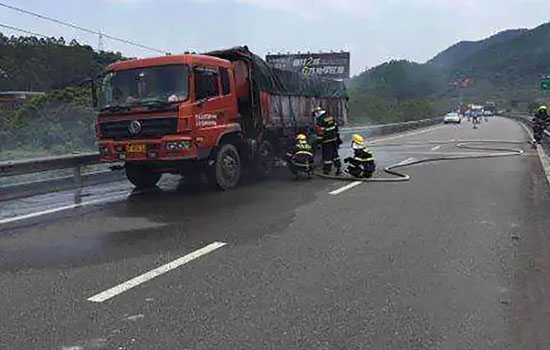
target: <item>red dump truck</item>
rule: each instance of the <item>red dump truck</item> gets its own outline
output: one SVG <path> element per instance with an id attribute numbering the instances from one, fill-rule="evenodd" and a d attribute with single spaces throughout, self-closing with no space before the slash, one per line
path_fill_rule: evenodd
<path id="1" fill-rule="evenodd" d="M 345 87 L 342 82 L 315 77 L 306 77 L 299 73 L 274 69 L 244 46 L 202 54 L 188 54 L 122 61 L 110 65 L 100 84 L 100 93 L 98 97 L 99 111 L 96 128 L 102 162 L 123 162 L 127 177 L 136 187 L 150 187 L 155 185 L 163 173 L 173 173 L 191 176 L 204 174 L 211 183 L 222 189 L 229 189 L 237 185 L 244 167 L 250 167 L 264 176 L 270 173 L 276 160 L 293 139 L 296 132 L 315 133 L 315 121 L 310 114 L 314 107 L 322 106 L 341 123 L 346 122 L 347 98 Z"/>

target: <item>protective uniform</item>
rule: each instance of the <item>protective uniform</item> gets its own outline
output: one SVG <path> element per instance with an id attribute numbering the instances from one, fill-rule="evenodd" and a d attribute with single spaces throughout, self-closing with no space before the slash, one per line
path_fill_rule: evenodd
<path id="1" fill-rule="evenodd" d="M 360 178 L 370 178 L 374 172 L 376 168 L 375 164 L 374 159 L 371 153 L 367 148 L 364 138 L 358 134 L 354 134 L 352 140 L 351 145 L 354 153 L 353 157 L 349 157 L 344 160 L 345 163 L 349 164 L 346 170 L 346 172 L 355 177 Z"/>
<path id="2" fill-rule="evenodd" d="M 304 173 L 309 176 L 312 174 L 314 161 L 314 157 L 312 147 L 307 141 L 307 137 L 303 134 L 299 134 L 296 138 L 296 142 L 286 153 L 286 157 L 289 170 L 297 177 L 300 172 Z"/>
<path id="3" fill-rule="evenodd" d="M 546 127 L 550 126 L 550 118 L 547 113 L 547 106 L 540 106 L 533 120 L 533 132 L 536 143 L 540 143 L 543 134 Z"/>
<path id="4" fill-rule="evenodd" d="M 341 162 L 338 151 L 339 147 L 342 142 L 339 134 L 338 125 L 335 119 L 327 114 L 325 110 L 319 110 L 317 113 L 317 131 L 318 141 L 321 145 L 322 150 L 323 168 L 323 173 L 327 175 L 331 172 L 333 164 L 335 166 L 337 175 L 341 174 Z"/>

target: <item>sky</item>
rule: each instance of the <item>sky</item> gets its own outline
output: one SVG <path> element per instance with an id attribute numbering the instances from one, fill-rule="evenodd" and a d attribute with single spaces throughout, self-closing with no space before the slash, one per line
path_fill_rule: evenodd
<path id="1" fill-rule="evenodd" d="M 145 45 L 176 53 L 187 51 L 202 51 L 245 45 L 263 57 L 266 53 L 309 52 L 350 50 L 353 75 L 391 59 L 405 59 L 417 62 L 424 62 L 460 40 L 479 40 L 506 29 L 532 28 L 550 20 L 550 0 L 0 0 L 0 2 L 73 23 L 114 36 L 135 41 Z M 13 26 L 49 36 L 62 36 L 69 42 L 72 38 L 97 48 L 99 40 L 97 35 L 88 34 L 37 18 L 0 7 L 0 24 Z M 159 54 L 104 38 L 103 45 L 106 50 L 119 51 L 129 57 L 151 57 Z M 0 27 L 4 35 L 21 34 Z"/>

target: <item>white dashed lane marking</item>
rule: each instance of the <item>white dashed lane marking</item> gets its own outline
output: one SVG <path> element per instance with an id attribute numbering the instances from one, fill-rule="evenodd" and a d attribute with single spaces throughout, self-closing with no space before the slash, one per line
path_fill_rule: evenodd
<path id="1" fill-rule="evenodd" d="M 333 195 L 337 195 L 341 193 L 351 189 L 363 183 L 359 181 L 355 181 L 344 186 L 329 193 L 329 194 Z"/>
<path id="2" fill-rule="evenodd" d="M 88 298 L 87 300 L 96 303 L 101 303 L 152 279 L 181 266 L 187 263 L 224 246 L 227 243 L 219 242 L 215 242 L 211 244 L 159 267 L 145 273 L 123 283 Z"/>

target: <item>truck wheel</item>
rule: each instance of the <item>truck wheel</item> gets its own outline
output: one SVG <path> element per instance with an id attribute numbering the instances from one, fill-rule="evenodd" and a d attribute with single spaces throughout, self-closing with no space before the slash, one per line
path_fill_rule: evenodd
<path id="1" fill-rule="evenodd" d="M 274 167 L 274 163 L 275 157 L 274 150 L 272 144 L 268 141 L 264 141 L 260 146 L 258 152 L 258 159 L 256 164 L 256 168 L 257 174 L 261 177 L 268 177 L 272 174 Z"/>
<path id="2" fill-rule="evenodd" d="M 146 188 L 150 188 L 155 186 L 161 177 L 160 173 L 155 172 L 148 166 L 140 164 L 135 164 L 127 163 L 125 167 L 125 172 L 128 179 L 134 186 L 141 189 Z"/>
<path id="3" fill-rule="evenodd" d="M 241 162 L 239 153 L 236 147 L 231 144 L 223 144 L 216 153 L 215 158 L 215 165 L 208 175 L 210 183 L 214 184 L 222 190 L 228 190 L 236 187 L 240 179 L 241 173 Z"/>

